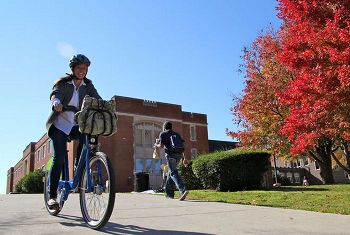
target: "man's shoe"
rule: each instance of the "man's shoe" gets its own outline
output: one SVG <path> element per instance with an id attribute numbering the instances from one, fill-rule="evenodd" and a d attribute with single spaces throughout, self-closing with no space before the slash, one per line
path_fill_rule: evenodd
<path id="1" fill-rule="evenodd" d="M 189 192 L 187 191 L 188 190 L 184 191 L 181 195 L 179 199 L 181 201 L 185 200 L 185 199 Z"/>
<path id="2" fill-rule="evenodd" d="M 166 195 L 164 196 L 168 199 L 175 199 L 173 198 L 175 197 Z"/>
<path id="3" fill-rule="evenodd" d="M 49 208 L 53 208 L 57 206 L 58 206 L 58 201 L 57 203 L 56 199 L 52 199 L 54 198 L 50 199 L 47 203 Z"/>

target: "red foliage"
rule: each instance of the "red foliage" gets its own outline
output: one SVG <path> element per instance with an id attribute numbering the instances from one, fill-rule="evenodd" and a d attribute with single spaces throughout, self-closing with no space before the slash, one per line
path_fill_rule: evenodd
<path id="1" fill-rule="evenodd" d="M 234 132 L 226 131 L 229 135 L 240 140 L 243 145 L 252 147 L 268 149 L 275 153 L 281 153 L 285 148 L 285 138 L 278 133 L 288 112 L 287 105 L 282 105 L 276 93 L 285 89 L 286 85 L 292 78 L 291 74 L 287 72 L 285 68 L 277 61 L 276 57 L 277 53 L 280 49 L 280 44 L 279 39 L 272 30 L 265 35 L 262 35 L 257 38 L 249 49 L 245 48 L 243 57 L 245 64 L 246 85 L 243 91 L 244 95 L 240 98 L 233 98 L 234 104 L 231 110 L 234 116 L 234 122 L 241 127 L 240 131 Z"/>
<path id="2" fill-rule="evenodd" d="M 292 153 L 304 152 L 314 146 L 317 140 L 324 136 L 334 139 L 339 138 L 350 139 L 350 12 L 350 0 L 279 0 L 279 17 L 285 22 L 281 30 L 282 49 L 278 55 L 278 61 L 287 67 L 295 75 L 295 79 L 290 83 L 287 90 L 278 94 L 285 104 L 290 105 L 290 114 L 285 120 L 281 133 L 285 134 L 293 144 Z"/>

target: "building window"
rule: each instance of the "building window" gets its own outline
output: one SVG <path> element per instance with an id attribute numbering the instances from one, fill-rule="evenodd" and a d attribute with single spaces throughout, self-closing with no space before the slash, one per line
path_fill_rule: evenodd
<path id="1" fill-rule="evenodd" d="M 143 164 L 143 159 L 136 159 L 135 170 L 137 172 L 143 172 L 144 171 Z"/>
<path id="2" fill-rule="evenodd" d="M 300 181 L 300 177 L 299 173 L 294 173 L 295 184 L 296 183 L 298 183 L 299 185 Z"/>
<path id="3" fill-rule="evenodd" d="M 136 146 L 141 146 L 143 145 L 142 136 L 143 130 L 141 129 L 136 129 L 136 136 L 135 138 Z"/>
<path id="4" fill-rule="evenodd" d="M 153 123 L 149 123 L 143 122 L 144 123 L 139 123 L 135 125 L 135 142 L 136 146 L 150 148 L 152 148 L 155 142 L 155 140 L 159 138 L 159 135 L 161 131 L 161 127 L 158 125 Z"/>
<path id="5" fill-rule="evenodd" d="M 51 153 L 51 147 L 52 141 L 50 139 L 48 142 L 48 153 Z"/>
<path id="6" fill-rule="evenodd" d="M 320 170 L 320 166 L 318 162 L 316 160 L 315 163 L 315 168 L 316 170 Z"/>
<path id="7" fill-rule="evenodd" d="M 290 182 L 293 183 L 293 176 L 291 172 L 288 172 L 286 175 Z"/>
<path id="8" fill-rule="evenodd" d="M 152 173 L 152 165 L 153 159 L 146 159 L 146 160 L 145 164 L 146 162 L 145 172 Z"/>
<path id="9" fill-rule="evenodd" d="M 38 150 L 37 153 L 37 162 L 41 161 L 40 160 L 40 150 Z"/>
<path id="10" fill-rule="evenodd" d="M 27 173 L 27 169 L 28 165 L 27 160 L 25 160 L 24 165 L 24 172 L 25 176 Z"/>
<path id="11" fill-rule="evenodd" d="M 45 144 L 44 146 L 43 144 L 42 150 L 42 154 L 43 156 L 41 157 L 45 158 L 46 154 L 45 150 L 46 148 Z"/>
<path id="12" fill-rule="evenodd" d="M 161 167 L 161 160 L 155 160 L 154 162 L 155 170 L 154 168 L 154 173 L 160 175 L 162 174 Z"/>
<path id="13" fill-rule="evenodd" d="M 191 159 L 192 159 L 196 158 L 198 153 L 197 154 L 197 149 L 196 148 L 192 148 L 191 151 Z"/>
<path id="14" fill-rule="evenodd" d="M 297 166 L 297 167 L 301 167 L 301 163 L 300 159 L 298 159 L 296 160 Z"/>
<path id="15" fill-rule="evenodd" d="M 192 141 L 196 141 L 196 127 L 193 125 L 191 125 L 190 128 L 190 140 Z"/>
<path id="16" fill-rule="evenodd" d="M 155 141 L 153 141 L 152 136 L 152 130 L 144 130 L 145 135 L 144 136 L 145 140 L 144 145 L 144 147 L 152 147 Z"/>

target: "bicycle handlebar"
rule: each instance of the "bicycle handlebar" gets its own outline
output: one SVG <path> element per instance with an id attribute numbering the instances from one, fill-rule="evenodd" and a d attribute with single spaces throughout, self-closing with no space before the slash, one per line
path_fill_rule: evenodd
<path id="1" fill-rule="evenodd" d="M 71 111 L 75 113 L 76 113 L 81 110 L 78 109 L 74 106 L 66 105 L 68 106 L 63 106 L 62 108 L 62 112 L 67 111 Z M 55 111 L 54 107 L 52 105 L 52 110 L 56 112 L 58 111 Z"/>
<path id="2" fill-rule="evenodd" d="M 78 110 L 75 106 L 71 106 L 67 105 L 69 106 L 64 106 L 62 107 L 62 111 L 71 111 L 75 113 L 76 113 L 81 110 Z"/>

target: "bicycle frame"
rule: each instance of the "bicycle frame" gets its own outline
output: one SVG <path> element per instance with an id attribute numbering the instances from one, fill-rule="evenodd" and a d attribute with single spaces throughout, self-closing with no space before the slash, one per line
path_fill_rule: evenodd
<path id="1" fill-rule="evenodd" d="M 84 139 L 82 151 L 80 155 L 78 165 L 74 174 L 73 180 L 69 180 L 68 156 L 65 157 L 64 162 L 64 172 L 65 172 L 63 180 L 59 180 L 58 188 L 60 192 L 62 189 L 61 198 L 60 202 L 66 201 L 70 192 L 76 188 L 79 184 L 83 173 L 84 165 L 85 163 L 86 169 L 86 180 L 87 178 L 86 186 L 87 184 L 86 192 L 91 192 L 92 190 L 92 185 L 90 177 L 90 159 L 91 151 L 89 146 L 88 135 L 84 135 Z M 99 166 L 99 175 L 101 175 L 101 170 Z"/>

